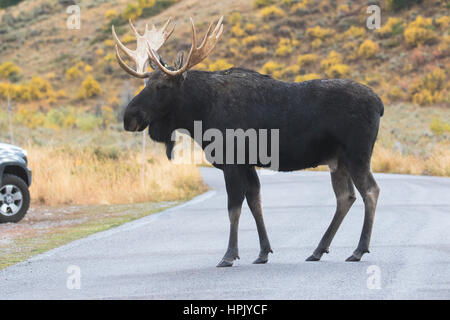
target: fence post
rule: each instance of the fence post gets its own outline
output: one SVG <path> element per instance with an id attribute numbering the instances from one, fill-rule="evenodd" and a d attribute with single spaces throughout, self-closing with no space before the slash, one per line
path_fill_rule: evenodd
<path id="1" fill-rule="evenodd" d="M 8 119 L 9 123 L 10 139 L 10 143 L 13 144 L 14 144 L 13 128 L 12 125 L 12 107 L 10 99 L 10 96 L 8 92 L 8 100 L 7 98 L 8 104 L 7 106 L 8 110 Z"/>

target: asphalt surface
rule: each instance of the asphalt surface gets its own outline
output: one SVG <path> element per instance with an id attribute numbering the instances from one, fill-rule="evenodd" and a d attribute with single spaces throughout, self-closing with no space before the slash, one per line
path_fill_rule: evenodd
<path id="1" fill-rule="evenodd" d="M 372 236 L 371 253 L 364 256 L 361 262 L 344 262 L 357 245 L 363 222 L 363 207 L 360 195 L 343 223 L 332 244 L 328 255 L 324 255 L 321 262 L 304 262 L 316 246 L 334 214 L 335 202 L 328 172 L 279 173 L 272 175 L 261 175 L 263 207 L 266 224 L 274 253 L 267 265 L 254 265 L 250 263 L 258 256 L 259 246 L 255 223 L 245 203 L 241 218 L 239 232 L 240 258 L 232 268 L 215 268 L 226 250 L 229 227 L 223 178 L 221 170 L 201 169 L 205 180 L 213 190 L 185 204 L 74 242 L 0 271 L 0 299 L 278 299 L 422 299 L 427 298 L 450 299 L 450 178 L 441 178 L 380 174 L 375 176 L 381 188 L 381 192 Z M 69 287 L 80 285 L 80 289 L 68 289 L 67 282 L 78 274 L 72 270 L 80 270 L 79 282 L 69 282 Z"/>

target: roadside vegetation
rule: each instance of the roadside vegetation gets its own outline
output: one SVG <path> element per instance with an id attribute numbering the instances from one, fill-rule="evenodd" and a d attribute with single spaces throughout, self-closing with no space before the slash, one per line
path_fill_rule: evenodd
<path id="1" fill-rule="evenodd" d="M 30 210 L 20 223 L 0 225 L 0 269 L 25 260 L 35 255 L 87 236 L 160 211 L 181 203 L 207 190 L 207 186 L 203 183 L 198 170 L 194 165 L 177 165 L 167 161 L 163 147 L 147 141 L 144 182 L 142 182 L 142 167 L 141 134 L 124 133 L 121 129 L 92 129 L 45 127 L 31 129 L 25 126 L 14 125 L 15 142 L 27 150 L 29 165 L 33 171 L 33 181 L 30 191 L 32 199 Z M 3 117 L 0 125 L 2 134 L 0 141 L 9 142 L 8 130 Z"/>
<path id="2" fill-rule="evenodd" d="M 33 171 L 33 183 L 30 191 L 35 202 L 48 205 L 71 204 L 118 204 L 186 200 L 207 190 L 195 165 L 177 165 L 167 160 L 165 152 L 147 152 L 144 177 L 144 184 L 142 180 L 142 153 L 135 150 L 122 150 L 115 148 L 92 147 L 87 148 L 59 147 L 35 147 L 31 146 L 27 148 L 30 164 Z"/>
<path id="3" fill-rule="evenodd" d="M 15 5 L 24 0 L 3 0 L 0 4 L 0 8 L 5 8 L 9 6 Z"/>
<path id="4" fill-rule="evenodd" d="M 390 172 L 404 174 L 424 175 L 443 176 L 450 176 L 450 167 L 448 164 L 450 161 L 450 146 L 449 142 L 444 144 L 438 145 L 424 158 L 418 157 L 411 155 L 403 155 L 400 151 L 396 151 L 391 149 L 378 146 L 375 147 L 372 163 L 372 168 L 374 172 L 381 172 L 388 173 Z"/>

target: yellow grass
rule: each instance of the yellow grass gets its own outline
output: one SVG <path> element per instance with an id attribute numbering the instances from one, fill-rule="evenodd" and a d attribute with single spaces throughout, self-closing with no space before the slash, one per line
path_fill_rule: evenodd
<path id="1" fill-rule="evenodd" d="M 422 175 L 445 176 L 450 176 L 450 145 L 442 143 L 435 146 L 430 154 L 425 157 L 410 155 L 402 155 L 401 153 L 376 145 L 372 159 L 372 168 L 374 172 L 383 172 Z"/>
<path id="2" fill-rule="evenodd" d="M 145 185 L 142 184 L 141 174 L 142 154 L 136 151 L 126 151 L 108 150 L 96 148 L 55 148 L 29 146 L 27 147 L 29 162 L 33 172 L 33 183 L 30 189 L 32 200 L 49 205 L 68 204 L 108 204 L 131 203 L 152 201 L 169 201 L 187 199 L 200 193 L 207 189 L 200 176 L 198 169 L 193 165 L 179 165 L 171 163 L 162 152 L 156 153 L 147 151 L 147 159 L 145 175 Z"/>
<path id="3" fill-rule="evenodd" d="M 450 144 L 438 144 L 427 157 L 416 156 L 412 155 L 403 155 L 399 152 L 377 145 L 375 146 L 372 158 L 371 165 L 373 172 L 384 173 L 410 174 L 417 175 L 424 175 L 441 176 L 450 177 Z M 309 170 L 314 171 L 328 171 L 328 167 L 322 165 Z"/>
<path id="4" fill-rule="evenodd" d="M 31 187 L 31 195 L 34 202 L 42 203 L 48 205 L 71 204 L 112 204 L 146 202 L 171 201 L 191 198 L 207 189 L 201 178 L 197 167 L 193 164 L 179 164 L 168 161 L 164 153 L 159 151 L 147 151 L 145 178 L 145 185 L 142 184 L 141 173 L 141 153 L 137 151 L 95 148 L 55 148 L 30 146 L 27 147 L 30 166 L 33 171 L 33 183 Z M 425 157 L 410 155 L 405 155 L 376 144 L 372 160 L 372 168 L 374 172 L 443 176 L 450 176 L 450 149 L 448 144 L 440 143 Z M 314 170 L 327 170 L 328 168 L 321 166 Z"/>

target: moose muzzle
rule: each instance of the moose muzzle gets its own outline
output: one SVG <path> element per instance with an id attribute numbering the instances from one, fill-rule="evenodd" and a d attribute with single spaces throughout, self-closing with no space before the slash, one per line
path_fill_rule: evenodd
<path id="1" fill-rule="evenodd" d="M 148 123 L 138 117 L 128 114 L 130 113 L 125 112 L 124 117 L 124 130 L 134 132 L 138 131 L 142 131 L 147 127 Z"/>

